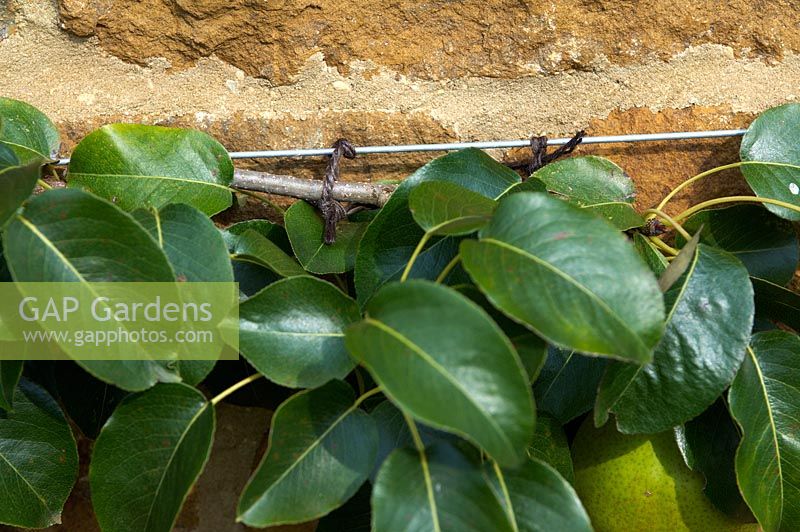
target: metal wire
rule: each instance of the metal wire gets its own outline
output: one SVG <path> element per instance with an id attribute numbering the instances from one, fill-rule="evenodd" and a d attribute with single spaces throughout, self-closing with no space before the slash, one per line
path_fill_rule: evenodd
<path id="1" fill-rule="evenodd" d="M 530 140 L 510 140 L 429 144 L 390 145 L 378 146 L 364 146 L 355 148 L 356 155 L 441 151 L 451 151 L 469 148 L 488 149 L 517 148 L 530 146 Z M 748 130 L 740 129 L 735 130 L 716 130 L 619 135 L 609 136 L 588 136 L 583 138 L 582 144 L 628 143 L 718 138 L 741 136 Z M 313 149 L 299 149 L 229 152 L 231 159 L 284 158 L 328 156 L 333 153 L 333 148 L 317 148 Z M 548 146 L 560 146 L 566 144 L 571 138 L 548 139 Z M 58 160 L 57 165 L 69 165 L 69 158 Z"/>

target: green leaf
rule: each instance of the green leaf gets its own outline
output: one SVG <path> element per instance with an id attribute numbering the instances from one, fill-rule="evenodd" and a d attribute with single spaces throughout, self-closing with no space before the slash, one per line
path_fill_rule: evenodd
<path id="1" fill-rule="evenodd" d="M 698 231 L 684 247 L 680 251 L 676 257 L 670 262 L 668 266 L 660 276 L 658 280 L 659 287 L 662 292 L 667 292 L 685 273 L 689 268 L 696 257 L 696 250 L 700 240 L 700 232 Z"/>
<path id="2" fill-rule="evenodd" d="M 175 272 L 177 280 L 195 283 L 234 283 L 234 275 L 226 244 L 220 232 L 205 214 L 186 204 L 170 204 L 158 211 L 154 209 L 149 210 L 139 209 L 131 214 L 141 225 L 147 229 L 166 254 Z M 178 366 L 183 382 L 192 385 L 200 383 L 214 368 L 216 360 L 178 360 Z M 231 298 L 236 295 L 232 291 Z"/>
<path id="3" fill-rule="evenodd" d="M 27 528 L 44 528 L 60 522 L 62 508 L 76 480 L 78 472 L 78 455 L 75 441 L 69 426 L 55 401 L 41 388 L 23 379 L 14 393 L 14 410 L 6 413 L 0 413 L 0 482 L 0 523 Z"/>
<path id="4" fill-rule="evenodd" d="M 414 441 L 403 412 L 389 401 L 383 401 L 370 412 L 370 416 L 374 421 L 378 431 L 379 439 L 378 449 L 374 467 L 370 477 L 373 483 L 383 463 L 395 449 L 407 447 L 414 448 Z M 457 437 L 431 428 L 421 424 L 415 423 L 423 444 L 429 445 L 439 441 L 457 441 Z"/>
<path id="5" fill-rule="evenodd" d="M 49 118 L 36 108 L 24 102 L 7 98 L 0 98 L 0 144 L 11 149 L 21 163 L 26 164 L 32 161 L 57 159 L 60 146 L 60 139 L 57 129 Z"/>
<path id="6" fill-rule="evenodd" d="M 635 187 L 629 176 L 617 165 L 605 158 L 593 156 L 569 158 L 549 164 L 535 172 L 532 177 L 543 183 L 548 191 L 555 193 L 571 203 L 584 208 L 588 211 L 607 220 L 620 231 L 642 226 L 645 222 L 632 206 L 635 196 Z"/>
<path id="7" fill-rule="evenodd" d="M 239 348 L 243 356 L 261 373 L 282 386 L 310 388 L 319 386 L 332 379 L 343 379 L 353 368 L 355 364 L 348 354 L 344 344 L 344 329 L 361 318 L 357 303 L 329 283 L 312 277 L 304 276 L 284 279 L 269 286 L 240 305 Z"/>
<path id="8" fill-rule="evenodd" d="M 265 220 L 248 220 L 231 225 L 221 232 L 230 252 L 234 251 L 239 235 L 252 230 L 276 244 L 283 251 L 288 254 L 293 253 L 286 231 L 282 226 Z M 251 296 L 270 284 L 282 278 L 269 269 L 253 263 L 234 260 L 232 264 L 235 281 L 239 283 L 240 291 L 247 296 Z"/>
<path id="9" fill-rule="evenodd" d="M 595 400 L 598 385 L 607 365 L 606 359 L 581 355 L 573 352 L 550 347 L 548 351 L 547 358 L 534 387 L 534 393 L 539 409 L 554 416 L 562 425 L 591 410 Z"/>
<path id="10" fill-rule="evenodd" d="M 291 256 L 287 254 L 275 243 L 253 230 L 248 230 L 237 236 L 235 242 L 229 242 L 233 260 L 251 263 L 270 270 L 281 277 L 285 277 L 306 275 L 305 271 Z"/>
<path id="11" fill-rule="evenodd" d="M 563 478 L 572 484 L 574 477 L 574 473 L 571 454 L 566 435 L 560 423 L 553 416 L 540 414 L 537 419 L 535 435 L 533 441 L 528 449 L 529 457 L 540 460 L 555 469 Z"/>
<path id="12" fill-rule="evenodd" d="M 479 531 L 510 532 L 514 529 L 507 512 L 480 464 L 449 444 L 439 443 L 426 449 L 424 455 L 414 450 L 400 449 L 393 452 L 383 465 L 373 488 L 372 502 L 373 512 L 373 531 L 378 532 L 415 532 L 419 531 L 464 532 Z"/>
<path id="13" fill-rule="evenodd" d="M 10 167 L 19 166 L 20 164 L 19 160 L 14 151 L 6 144 L 0 143 L 0 170 Z"/>
<path id="14" fill-rule="evenodd" d="M 548 191 L 556 193 L 564 197 L 574 204 L 581 206 L 587 206 L 610 202 L 618 202 L 633 203 L 635 196 L 635 189 L 632 180 L 621 168 L 609 160 L 601 157 L 593 156 L 584 156 L 565 159 L 551 163 L 536 171 L 532 176 L 544 183 Z"/>
<path id="15" fill-rule="evenodd" d="M 10 167 L 0 170 L 0 228 L 2 228 L 20 207 L 24 201 L 30 197 L 35 187 L 40 175 L 40 169 L 41 165 L 37 160 L 25 166 L 16 166 Z"/>
<path id="16" fill-rule="evenodd" d="M 351 387 L 340 381 L 332 381 L 322 387 L 296 394 L 280 406 L 273 416 L 267 452 L 242 493 L 237 510 L 238 520 L 250 526 L 260 527 L 307 522 L 327 514 L 344 503 L 353 496 L 368 477 L 375 459 L 378 442 L 377 432 L 371 418 L 357 406 Z"/>
<path id="17" fill-rule="evenodd" d="M 409 193 L 409 207 L 416 222 L 427 233 L 435 235 L 466 235 L 479 229 L 488 222 L 497 204 L 494 200 L 483 195 L 465 188 L 457 184 L 444 181 L 427 181 L 419 184 Z"/>
<path id="18" fill-rule="evenodd" d="M 664 296 L 670 307 L 665 334 L 656 348 L 652 364 L 637 366 L 616 363 L 609 366 L 600 385 L 595 411 L 595 424 L 606 423 L 609 412 L 615 412 L 618 429 L 624 433 L 655 433 L 670 429 L 697 416 L 707 409 L 732 381 L 744 357 L 752 328 L 754 311 L 752 290 L 746 270 L 739 260 L 726 252 L 700 244 L 688 271 Z"/>
<path id="19" fill-rule="evenodd" d="M 579 531 L 592 532 L 589 516 L 588 516 L 572 486 L 554 469 L 546 463 L 534 458 L 515 470 L 502 470 L 517 528 L 521 532 Z M 496 487 L 496 493 L 501 491 Z"/>
<path id="20" fill-rule="evenodd" d="M 0 360 L 0 409 L 9 410 L 13 407 L 13 398 L 15 390 L 23 369 L 23 360 Z"/>
<path id="21" fill-rule="evenodd" d="M 132 217 L 106 201 L 79 190 L 59 189 L 46 192 L 30 200 L 23 212 L 15 217 L 5 230 L 4 239 L 6 261 L 16 282 L 172 282 L 175 274 L 158 244 Z M 80 361 L 81 365 L 98 378 L 129 391 L 138 391 L 148 388 L 160 380 L 175 380 L 179 378 L 155 361 Z"/>
<path id="22" fill-rule="evenodd" d="M 467 149 L 435 159 L 404 180 L 368 227 L 361 241 L 355 267 L 355 283 L 359 303 L 363 305 L 383 284 L 399 278 L 424 232 L 416 223 L 409 209 L 409 194 L 418 184 L 428 181 L 444 181 L 456 184 L 489 198 L 496 198 L 512 185 L 520 180 L 519 175 L 479 150 Z M 423 251 L 411 271 L 410 278 L 421 278 L 434 279 L 458 251 L 452 247 L 452 239 L 446 238 Z"/>
<path id="23" fill-rule="evenodd" d="M 545 184 L 535 177 L 531 177 L 524 181 L 514 184 L 506 189 L 496 200 L 499 201 L 510 195 L 522 192 L 547 192 L 547 188 Z"/>
<path id="24" fill-rule="evenodd" d="M 683 425 L 675 428 L 677 442 L 686 463 L 692 470 L 702 473 L 706 481 L 704 493 L 719 510 L 731 516 L 743 519 L 748 517 L 749 511 L 739 492 L 735 471 L 735 454 L 741 438 L 724 400 L 720 398 L 707 410 L 699 416 Z"/>
<path id="25" fill-rule="evenodd" d="M 647 237 L 637 232 L 633 237 L 633 242 L 636 249 L 639 254 L 654 274 L 660 276 L 665 271 L 669 264 L 668 262 L 658 249 L 651 243 Z"/>
<path id="26" fill-rule="evenodd" d="M 750 161 L 774 163 L 779 164 L 745 164 L 740 168 L 748 183 L 757 196 L 779 200 L 800 207 L 800 148 L 795 140 L 800 129 L 800 104 L 787 104 L 767 110 L 754 120 L 742 140 L 740 154 L 742 161 Z M 764 206 L 771 212 L 787 220 L 800 221 L 800 213 L 779 206 L 767 204 Z"/>
<path id="27" fill-rule="evenodd" d="M 346 344 L 351 354 L 366 367 L 387 395 L 405 411 L 430 426 L 465 436 L 480 445 L 501 464 L 519 464 L 532 437 L 535 414 L 527 377 L 518 356 L 510 342 L 482 309 L 461 294 L 443 286 L 423 281 L 388 284 L 377 293 L 368 305 L 365 319 L 346 330 Z"/>
<path id="28" fill-rule="evenodd" d="M 305 270 L 317 274 L 342 273 L 352 270 L 355 264 L 358 245 L 368 224 L 364 222 L 359 223 L 347 221 L 342 221 L 337 224 L 336 241 L 333 245 L 325 245 L 323 240 L 324 232 L 324 221 L 314 207 L 303 201 L 297 201 L 285 212 L 285 226 L 295 254 Z"/>
<path id="29" fill-rule="evenodd" d="M 159 385 L 145 392 L 130 396 L 121 403 L 103 428 L 94 445 L 89 475 L 94 512 L 102 529 L 122 532 L 135 531 L 168 531 L 172 529 L 182 505 L 203 469 L 210 455 L 215 427 L 215 410 L 200 392 L 187 385 L 176 383 Z"/>
<path id="30" fill-rule="evenodd" d="M 797 437 L 798 431 L 797 414 L 800 408 L 800 337 L 781 331 L 755 334 L 745 360 L 730 389 L 729 396 L 731 413 L 742 428 L 742 440 L 736 455 L 736 471 L 738 483 L 745 500 L 766 532 L 800 530 L 800 442 Z"/>
<path id="31" fill-rule="evenodd" d="M 535 381 L 546 361 L 548 347 L 546 342 L 521 325 L 507 317 L 490 304 L 484 295 L 475 286 L 471 285 L 460 285 L 453 287 L 480 306 L 501 329 L 506 334 L 519 355 L 530 382 Z"/>
<path id="32" fill-rule="evenodd" d="M 664 312 L 662 299 L 655 279 L 627 240 L 612 227 L 579 208 L 541 193 L 520 193 L 508 197 L 501 202 L 491 222 L 480 232 L 480 241 L 465 240 L 460 247 L 464 267 L 493 304 L 509 316 L 524 323 L 538 334 L 555 345 L 588 353 L 640 362 L 651 361 L 653 348 L 662 333 Z"/>
<path id="33" fill-rule="evenodd" d="M 233 273 L 226 244 L 222 236 L 210 219 L 200 211 L 186 204 L 170 204 L 159 210 L 137 210 L 131 214 L 150 233 L 164 251 L 172 266 L 178 280 L 189 282 L 233 282 Z"/>
<path id="34" fill-rule="evenodd" d="M 732 253 L 743 262 L 752 276 L 780 285 L 785 285 L 792 279 L 800 258 L 800 249 L 795 229 L 791 223 L 775 216 L 759 205 L 742 204 L 725 208 L 701 211 L 683 222 L 684 228 L 692 234 L 702 226 L 701 242 Z M 678 244 L 682 244 L 683 240 L 678 237 Z"/>
<path id="35" fill-rule="evenodd" d="M 81 188 L 113 201 L 126 211 L 141 208 L 160 208 L 171 203 L 186 203 L 209 215 L 215 214 L 231 206 L 232 196 L 229 188 L 233 175 L 233 165 L 224 147 L 211 137 L 201 131 L 132 124 L 111 124 L 98 129 L 83 139 L 72 153 L 67 175 L 69 186 Z"/>
<path id="36" fill-rule="evenodd" d="M 644 218 L 637 212 L 631 204 L 623 202 L 608 202 L 581 207 L 586 211 L 591 213 L 606 220 L 618 230 L 623 231 L 643 226 L 645 222 Z"/>
<path id="37" fill-rule="evenodd" d="M 774 322 L 781 323 L 790 327 L 800 333 L 800 295 L 790 290 L 761 279 L 750 277 L 754 289 L 756 313 L 758 317 L 766 318 Z"/>

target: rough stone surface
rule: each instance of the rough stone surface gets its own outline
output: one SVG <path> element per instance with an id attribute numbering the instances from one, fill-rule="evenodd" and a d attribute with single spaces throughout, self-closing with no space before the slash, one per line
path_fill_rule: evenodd
<path id="1" fill-rule="evenodd" d="M 58 0 L 64 28 L 78 36 L 96 35 L 103 49 L 127 61 L 144 64 L 153 57 L 166 57 L 174 67 L 191 65 L 196 59 L 214 54 L 250 74 L 281 84 L 292 82 L 310 56 L 321 51 L 327 63 L 346 73 L 353 61 L 361 61 L 417 78 L 437 80 L 459 77 L 486 76 L 508 78 L 577 69 L 591 71 L 610 63 L 629 64 L 654 58 L 665 59 L 689 46 L 709 43 L 730 45 L 737 55 L 771 60 L 780 59 L 784 52 L 800 50 L 794 3 L 787 0 L 771 2 L 727 1 L 723 7 L 714 0 L 656 0 L 645 2 L 626 0 L 557 0 L 545 3 L 532 0 L 429 0 L 385 0 L 354 2 L 339 0 L 292 0 L 283 2 L 194 0 Z"/>

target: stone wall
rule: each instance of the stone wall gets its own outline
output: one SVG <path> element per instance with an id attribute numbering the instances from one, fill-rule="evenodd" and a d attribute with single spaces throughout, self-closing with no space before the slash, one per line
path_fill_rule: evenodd
<path id="1" fill-rule="evenodd" d="M 326 146 L 342 135 L 359 145 L 526 138 L 533 134 L 565 137 L 584 127 L 593 135 L 745 127 L 756 114 L 774 105 L 796 100 L 800 79 L 800 4 L 787 0 L 763 2 L 695 0 L 550 0 L 369 0 L 0 0 L 0 95 L 28 101 L 45 111 L 63 131 L 65 157 L 83 135 L 106 123 L 122 121 L 187 126 L 209 131 L 231 150 Z M 639 207 L 653 206 L 673 185 L 703 169 L 737 160 L 738 139 L 580 147 L 579 152 L 605 155 L 620 164 L 637 181 Z M 401 178 L 432 157 L 429 153 L 397 156 L 370 156 L 344 162 L 343 178 L 357 180 Z M 322 175 L 324 160 L 278 160 L 237 163 L 276 172 L 310 177 Z M 673 205 L 672 210 L 715 194 L 743 190 L 740 174 L 731 172 L 709 181 Z M 84 503 L 87 494 L 79 489 L 66 517 L 66 530 L 96 530 Z M 193 515 L 219 502 L 200 488 L 179 523 L 193 523 Z M 493 153 L 500 159 L 522 159 L 524 151 Z M 186 530 L 212 529 L 205 526 L 184 525 Z M 235 489 L 225 501 L 234 504 Z"/>
<path id="2" fill-rule="evenodd" d="M 760 110 L 795 99 L 800 75 L 798 16 L 793 2 L 652 0 L 646 1 L 599 0 L 536 2 L 524 0 L 342 1 L 338 0 L 0 0 L 0 93 L 36 104 L 56 121 L 65 135 L 64 154 L 88 131 L 107 122 L 128 121 L 189 126 L 209 131 L 231 150 L 326 146 L 342 135 L 357 143 L 408 143 L 568 135 L 581 128 L 600 134 L 746 126 Z M 580 149 L 582 153 L 601 153 L 620 163 L 639 184 L 639 206 L 652 205 L 674 184 L 700 169 L 736 159 L 736 139 Z M 345 165 L 346 179 L 401 178 L 432 155 L 369 156 Z M 242 164 L 308 177 L 321 174 L 323 162 L 284 160 Z M 730 173 L 710 186 L 733 190 L 742 188 L 738 174 Z M 494 152 L 498 158 L 520 158 L 525 154 Z M 698 190 L 693 200 L 721 191 Z"/>

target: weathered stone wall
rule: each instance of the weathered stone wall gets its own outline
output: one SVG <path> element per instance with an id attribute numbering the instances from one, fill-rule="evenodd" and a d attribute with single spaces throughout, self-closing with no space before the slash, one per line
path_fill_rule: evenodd
<path id="1" fill-rule="evenodd" d="M 131 121 L 189 126 L 209 131 L 231 150 L 325 146 L 342 135 L 357 143 L 399 143 L 529 137 L 532 133 L 565 136 L 582 127 L 594 134 L 739 127 L 767 107 L 794 100 L 800 76 L 800 38 L 797 2 L 693 1 L 556 0 L 546 3 L 523 0 L 338 1 L 333 0 L 0 0 L 0 94 L 30 101 L 52 116 L 65 133 L 65 154 L 90 130 L 109 121 Z M 600 153 L 620 162 L 638 183 L 640 207 L 654 203 L 671 186 L 699 169 L 736 159 L 736 139 L 580 149 L 582 153 Z M 432 156 L 422 155 L 374 156 L 346 163 L 346 179 L 400 178 Z M 241 163 L 308 177 L 321 173 L 322 161 L 279 161 Z M 737 174 L 715 180 L 728 191 L 742 187 Z M 523 157 L 523 153 L 495 153 L 498 158 Z M 694 199 L 720 191 L 700 189 Z"/>
<path id="2" fill-rule="evenodd" d="M 631 0 L 463 0 L 57 0 L 0 0 L 0 95 L 26 100 L 50 115 L 63 131 L 65 156 L 86 133 L 108 122 L 127 121 L 196 127 L 212 133 L 230 150 L 326 146 L 341 135 L 358 144 L 412 143 L 530 137 L 531 133 L 565 137 L 584 127 L 591 135 L 743 127 L 766 108 L 797 99 L 800 82 L 800 3 L 795 1 Z M 738 139 L 583 147 L 579 152 L 602 154 L 622 165 L 637 182 L 640 207 L 652 206 L 675 184 L 702 169 L 737 160 Z M 344 162 L 343 177 L 355 180 L 401 178 L 434 155 L 411 154 L 399 156 L 371 156 Z M 240 163 L 272 171 L 309 177 L 322 174 L 324 160 L 278 160 Z M 714 194 L 742 190 L 741 176 L 732 172 L 709 181 L 673 206 L 673 210 Z M 207 500 L 193 499 L 180 523 L 189 523 L 217 501 L 212 489 Z M 84 506 L 75 503 L 67 530 L 94 530 Z M 524 152 L 493 152 L 499 158 L 522 158 Z"/>

